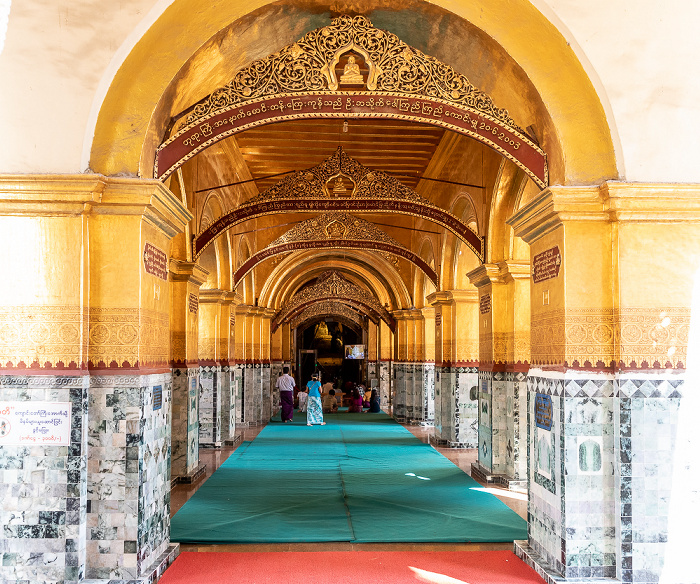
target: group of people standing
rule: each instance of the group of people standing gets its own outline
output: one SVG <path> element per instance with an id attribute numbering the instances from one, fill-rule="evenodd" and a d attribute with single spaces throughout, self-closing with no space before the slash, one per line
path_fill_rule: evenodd
<path id="1" fill-rule="evenodd" d="M 298 392 L 298 401 L 299 411 L 307 413 L 307 425 L 326 425 L 322 414 L 337 412 L 342 403 L 335 396 L 335 389 L 330 381 L 321 386 L 318 374 L 313 374 L 304 390 Z M 380 403 L 376 388 L 369 390 L 362 384 L 355 385 L 351 382 L 345 382 L 349 391 L 348 412 L 380 413 Z M 282 372 L 277 381 L 276 386 L 280 393 L 281 409 L 281 418 L 284 423 L 291 422 L 293 418 L 294 404 L 294 392 L 296 385 L 294 378 L 289 374 L 289 367 L 284 367 Z"/>

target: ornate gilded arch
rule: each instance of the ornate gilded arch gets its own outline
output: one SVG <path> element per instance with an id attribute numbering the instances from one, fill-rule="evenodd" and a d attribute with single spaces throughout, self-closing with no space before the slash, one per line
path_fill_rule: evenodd
<path id="1" fill-rule="evenodd" d="M 382 255 L 390 262 L 394 261 L 395 256 L 402 257 L 415 265 L 432 281 L 436 288 L 439 288 L 438 277 L 434 269 L 420 257 L 368 221 L 345 213 L 326 213 L 302 222 L 252 256 L 234 272 L 234 287 L 257 265 L 269 258 L 292 251 L 324 249 L 328 250 L 351 249 L 373 250 Z"/>
<path id="2" fill-rule="evenodd" d="M 358 213 L 383 212 L 416 216 L 431 221 L 455 234 L 471 249 L 481 262 L 485 256 L 485 240 L 451 213 L 433 204 L 396 179 L 382 172 L 369 169 L 345 153 L 339 146 L 335 153 L 317 166 L 285 177 L 272 187 L 231 211 L 196 236 L 194 242 L 194 254 L 197 258 L 218 236 L 240 223 L 266 215 L 293 212 L 305 212 L 312 213 L 338 211 Z"/>
<path id="3" fill-rule="evenodd" d="M 279 310 L 300 290 L 310 281 L 314 280 L 323 273 L 330 270 L 340 271 L 347 279 L 354 280 L 370 290 L 382 305 L 396 309 L 411 306 L 412 302 L 409 290 L 401 277 L 386 259 L 379 257 L 373 252 L 358 250 L 345 250 L 340 258 L 335 254 L 328 254 L 320 258 L 314 251 L 303 251 L 291 253 L 276 265 L 264 284 L 260 294 L 260 305 Z"/>
<path id="4" fill-rule="evenodd" d="M 310 321 L 319 320 L 329 317 L 348 323 L 352 324 L 353 328 L 360 329 L 365 328 L 366 325 L 362 315 L 345 304 L 341 302 L 330 300 L 324 300 L 315 303 L 305 309 L 290 321 L 290 328 L 297 328 L 305 324 Z"/>
<path id="5" fill-rule="evenodd" d="M 439 126 L 469 136 L 495 150 L 518 165 L 543 189 L 549 184 L 546 154 L 517 125 L 505 109 L 496 106 L 490 96 L 474 87 L 467 78 L 449 66 L 408 45 L 390 32 L 374 28 L 366 17 L 343 15 L 332 20 L 330 25 L 312 31 L 291 45 L 238 71 L 231 81 L 192 107 L 183 126 L 172 137 L 167 137 L 157 150 L 154 173 L 155 178 L 164 179 L 190 158 L 220 140 L 257 125 L 299 118 L 348 117 L 367 117 L 409 120 Z M 342 56 L 349 53 L 364 59 L 368 75 L 353 76 L 346 91 L 342 91 L 343 76 L 338 77 L 337 67 Z"/>
<path id="6" fill-rule="evenodd" d="M 334 301 L 358 308 L 367 314 L 370 319 L 376 322 L 381 319 L 394 331 L 397 323 L 394 318 L 369 291 L 351 282 L 342 276 L 339 272 L 331 270 L 323 273 L 317 279 L 316 283 L 303 289 L 292 297 L 280 310 L 272 322 L 272 333 L 282 324 L 290 321 L 310 306 L 322 301 Z"/>

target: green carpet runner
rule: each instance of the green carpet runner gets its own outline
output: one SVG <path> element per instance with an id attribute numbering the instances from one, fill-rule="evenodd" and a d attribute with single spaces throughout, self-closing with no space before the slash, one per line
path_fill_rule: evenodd
<path id="1" fill-rule="evenodd" d="M 335 414 L 326 416 L 327 425 L 308 427 L 302 414 L 295 413 L 295 422 L 286 424 L 271 422 L 254 440 L 239 447 L 176 514 L 171 521 L 171 540 L 176 542 L 207 543 L 350 541 L 359 542 L 501 542 L 527 538 L 527 523 L 493 495 L 475 489 L 480 485 L 443 456 L 384 414 Z"/>

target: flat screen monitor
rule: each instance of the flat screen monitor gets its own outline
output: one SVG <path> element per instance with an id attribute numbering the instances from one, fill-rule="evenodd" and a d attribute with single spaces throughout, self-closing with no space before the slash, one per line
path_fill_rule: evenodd
<path id="1" fill-rule="evenodd" d="M 365 345 L 345 345 L 345 359 L 365 359 L 366 347 Z"/>

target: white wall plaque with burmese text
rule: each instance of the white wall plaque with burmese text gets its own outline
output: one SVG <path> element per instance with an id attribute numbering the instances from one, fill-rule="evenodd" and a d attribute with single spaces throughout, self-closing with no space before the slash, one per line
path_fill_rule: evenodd
<path id="1" fill-rule="evenodd" d="M 0 446 L 9 445 L 27 445 L 38 444 L 64 446 L 70 445 L 71 407 L 71 402 L 25 402 L 0 402 Z"/>

